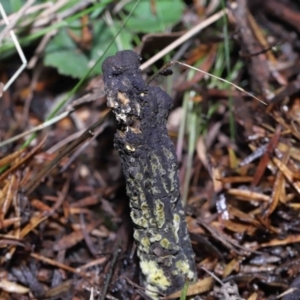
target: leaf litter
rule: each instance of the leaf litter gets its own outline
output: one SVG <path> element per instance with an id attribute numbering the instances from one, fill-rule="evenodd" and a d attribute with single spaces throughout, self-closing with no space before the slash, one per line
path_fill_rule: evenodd
<path id="1" fill-rule="evenodd" d="M 199 295 L 200 299 L 299 299 L 300 227 L 299 221 L 300 173 L 299 166 L 300 152 L 298 76 L 299 64 L 299 27 L 296 21 L 300 16 L 300 6 L 294 1 L 252 1 L 239 0 L 228 4 L 227 12 L 229 29 L 231 67 L 239 62 L 241 67 L 231 74 L 215 66 L 224 38 L 221 24 L 213 24 L 191 38 L 193 42 L 177 46 L 169 59 L 181 63 L 172 67 L 174 75 L 165 79 L 161 76 L 155 77 L 151 84 L 161 85 L 174 98 L 174 108 L 181 108 L 183 96 L 188 99 L 187 108 L 173 112 L 178 121 L 171 124 L 169 132 L 176 144 L 182 122 L 190 122 L 192 113 L 197 116 L 196 128 L 183 127 L 183 139 L 177 149 L 181 158 L 179 166 L 181 184 L 183 188 L 186 174 L 190 173 L 186 209 L 187 221 L 198 268 L 198 281 L 187 288 L 186 295 Z M 139 286 L 139 271 L 132 234 L 132 227 L 119 158 L 113 147 L 113 137 L 116 127 L 105 107 L 102 78 L 96 72 L 83 90 L 75 97 L 80 105 L 74 105 L 73 113 L 43 129 L 28 148 L 22 148 L 23 138 L 1 147 L 0 168 L 0 249 L 0 299 L 130 299 L 145 299 L 145 290 Z M 15 83 L 10 93 L 3 92 L 1 100 L 0 138 L 4 141 L 41 123 L 45 115 L 40 107 L 50 107 L 61 92 L 72 86 L 75 81 L 42 66 L 45 76 L 38 76 L 38 85 L 32 85 L 33 73 L 27 70 Z M 176 24 L 168 19 L 170 31 L 164 33 L 171 44 L 189 25 L 209 17 L 205 13 L 207 8 L 192 1 Z M 143 60 L 164 48 L 160 35 L 152 34 L 151 43 L 145 39 L 141 48 Z M 232 78 L 233 83 L 242 89 L 235 90 L 224 82 L 219 86 L 202 73 L 183 68 L 186 64 L 224 78 Z M 80 46 L 87 36 L 78 35 L 75 29 L 63 32 L 71 39 L 72 51 L 89 56 Z M 10 57 L 1 58 L 0 82 L 8 81 Z M 230 132 L 230 97 L 233 101 L 234 137 Z M 140 20 L 142 12 L 124 30 L 134 30 Z M 160 8 L 157 1 L 149 1 L 153 15 Z M 172 295 L 161 295 L 167 299 L 180 297 L 182 290 Z M 27 103 L 29 108 L 28 120 L 22 120 Z M 19 22 L 29 22 L 31 9 Z M 149 27 L 146 22 L 139 33 L 148 33 Z M 249 92 L 268 105 L 262 104 L 243 91 Z M 155 66 L 159 70 L 165 62 L 159 59 Z M 187 164 L 188 154 L 193 153 L 191 165 Z M 82 70 L 77 69 L 73 76 L 80 77 Z M 115 8 L 119 14 L 123 8 L 115 4 Z M 25 101 L 32 92 L 32 102 Z M 81 22 L 87 22 L 89 11 Z M 88 30 L 86 23 L 82 23 L 83 30 Z M 16 27 L 17 33 L 22 34 L 22 30 Z M 195 135 L 197 140 L 188 142 Z M 154 73 L 147 69 L 149 77 Z M 31 50 L 32 57 L 38 54 Z"/>

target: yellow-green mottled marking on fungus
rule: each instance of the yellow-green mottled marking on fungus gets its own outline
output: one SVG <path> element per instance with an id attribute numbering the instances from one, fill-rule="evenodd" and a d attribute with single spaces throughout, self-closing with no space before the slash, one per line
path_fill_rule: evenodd
<path id="1" fill-rule="evenodd" d="M 155 207 L 154 212 L 155 218 L 156 216 L 157 224 L 158 228 L 162 228 L 165 222 L 164 204 L 162 201 L 158 200 L 156 200 L 155 204 L 154 202 Z"/>
<path id="2" fill-rule="evenodd" d="M 147 295 L 152 299 L 159 299 L 159 293 L 167 295 L 183 288 L 186 280 L 195 281 L 197 277 L 193 251 L 191 246 L 181 202 L 176 156 L 174 146 L 168 135 L 166 127 L 167 118 L 172 105 L 172 99 L 163 91 L 159 87 L 149 86 L 145 83 L 139 70 L 140 62 L 138 55 L 131 51 L 119 51 L 115 56 L 107 58 L 103 64 L 103 73 L 108 106 L 112 109 L 120 126 L 115 136 L 114 144 L 120 155 L 124 174 L 126 181 L 126 190 L 130 201 L 131 217 L 135 227 L 134 236 L 137 246 L 137 252 L 140 262 L 142 283 L 146 289 Z"/>
<path id="3" fill-rule="evenodd" d="M 170 244 L 169 240 L 165 238 L 161 240 L 160 243 L 160 244 L 163 248 L 168 249 L 168 248 Z"/>

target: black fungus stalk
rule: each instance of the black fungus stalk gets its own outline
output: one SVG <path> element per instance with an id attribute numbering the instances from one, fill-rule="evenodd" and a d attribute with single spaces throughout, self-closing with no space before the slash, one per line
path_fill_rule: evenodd
<path id="1" fill-rule="evenodd" d="M 153 299 L 158 299 L 158 292 L 167 295 L 183 288 L 186 281 L 195 281 L 197 277 L 193 251 L 191 245 L 181 201 L 177 162 L 174 145 L 168 135 L 166 124 L 169 113 L 172 106 L 172 100 L 169 95 L 158 87 L 147 86 L 142 77 L 140 69 L 140 58 L 135 52 L 128 50 L 118 52 L 115 56 L 109 57 L 105 60 L 102 67 L 107 98 L 107 105 L 112 108 L 120 127 L 115 136 L 115 147 L 119 152 L 126 181 L 127 194 L 130 200 L 131 217 L 135 226 L 134 233 L 142 276 L 142 283 L 145 287 L 147 295 Z"/>

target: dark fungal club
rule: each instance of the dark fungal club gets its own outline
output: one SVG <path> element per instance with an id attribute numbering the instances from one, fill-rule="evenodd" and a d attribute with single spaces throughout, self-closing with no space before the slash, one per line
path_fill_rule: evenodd
<path id="1" fill-rule="evenodd" d="M 135 226 L 134 237 L 137 244 L 137 252 L 140 262 L 142 282 L 146 289 L 147 295 L 153 299 L 158 299 L 158 292 L 167 295 L 183 288 L 186 281 L 195 281 L 197 277 L 193 251 L 191 245 L 181 201 L 176 155 L 174 146 L 168 135 L 166 124 L 172 102 L 170 96 L 158 87 L 147 86 L 142 77 L 140 69 L 140 58 L 135 52 L 128 50 L 118 52 L 115 56 L 109 57 L 105 60 L 102 67 L 107 98 L 107 105 L 112 108 L 117 120 L 121 125 L 115 136 L 115 147 L 119 152 L 126 181 L 126 190 L 130 201 L 131 217 Z"/>

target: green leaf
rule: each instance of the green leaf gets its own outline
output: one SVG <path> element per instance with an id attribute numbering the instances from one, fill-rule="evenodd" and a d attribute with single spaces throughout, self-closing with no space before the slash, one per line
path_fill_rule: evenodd
<path id="1" fill-rule="evenodd" d="M 70 37 L 66 29 L 65 28 L 61 28 L 53 39 L 50 41 L 45 50 L 45 56 L 44 61 L 45 65 L 57 68 L 60 74 L 71 76 L 75 78 L 82 78 L 88 70 L 99 58 L 110 43 L 114 35 L 120 27 L 122 25 L 117 22 L 114 23 L 114 27 L 109 28 L 103 20 L 98 20 L 93 23 L 93 30 L 94 40 L 91 49 L 88 53 L 83 53 L 75 42 Z M 116 40 L 99 63 L 99 67 L 94 69 L 89 76 L 94 76 L 101 73 L 101 65 L 104 59 L 108 56 L 114 55 L 118 50 L 131 49 L 132 47 L 131 43 L 132 35 L 124 28 Z M 80 21 L 75 19 L 70 25 L 74 34 L 80 36 L 80 29 L 76 31 L 76 28 L 80 28 Z"/>
<path id="2" fill-rule="evenodd" d="M 61 29 L 54 38 L 50 41 L 45 50 L 45 56 L 44 61 L 45 65 L 57 68 L 59 73 L 65 75 L 70 76 L 75 78 L 79 78 L 83 77 L 88 70 L 89 61 L 85 54 L 80 51 L 79 48 L 73 41 L 67 33 L 65 29 Z"/>
<path id="3" fill-rule="evenodd" d="M 109 29 L 107 25 L 103 20 L 100 20 L 94 24 L 93 28 L 94 36 L 97 37 L 94 41 L 91 51 L 90 56 L 90 63 L 88 64 L 92 65 L 103 53 L 110 43 L 113 38 L 113 32 Z M 101 73 L 101 66 L 105 58 L 108 56 L 114 55 L 118 50 L 123 50 L 118 48 L 115 41 L 109 49 L 105 55 L 98 64 L 98 68 L 95 68 L 91 74 L 93 76 Z M 123 32 L 120 34 L 123 35 Z"/>
<path id="4" fill-rule="evenodd" d="M 22 4 L 23 4 L 21 0 L 10 0 L 11 8 L 13 12 L 17 12 L 22 6 Z"/>
<path id="5" fill-rule="evenodd" d="M 180 20 L 185 6 L 181 0 L 158 0 L 154 1 L 155 5 L 154 4 L 155 13 L 151 7 L 151 1 L 147 0 L 142 0 L 134 12 L 132 16 L 128 21 L 126 27 L 136 32 L 148 33 L 161 31 L 165 31 L 166 28 L 171 26 Z M 125 11 L 130 11 L 135 3 L 130 3 L 125 6 Z"/>
<path id="6" fill-rule="evenodd" d="M 120 28 L 121 24 L 114 21 L 114 26 L 108 27 L 106 23 L 102 20 L 100 20 L 94 24 L 93 30 L 95 38 L 91 51 L 90 58 L 89 66 L 92 66 L 93 62 L 97 61 L 97 60 L 103 53 L 110 43 L 114 36 Z M 106 53 L 99 62 L 97 67 L 90 75 L 97 75 L 101 73 L 101 66 L 105 58 L 112 55 L 115 55 L 117 51 L 128 49 L 132 48 L 131 42 L 132 38 L 132 34 L 131 34 L 123 27 L 121 34 L 117 37 L 115 42 L 111 46 Z"/>
<path id="7" fill-rule="evenodd" d="M 62 50 L 61 50 L 51 53 L 50 53 L 46 56 L 44 61 L 46 66 L 51 66 L 57 68 L 58 72 L 61 74 L 73 77 L 74 78 L 79 78 L 83 77 L 88 70 L 88 61 L 86 57 L 82 54 L 78 53 L 70 53 L 70 51 Z"/>

